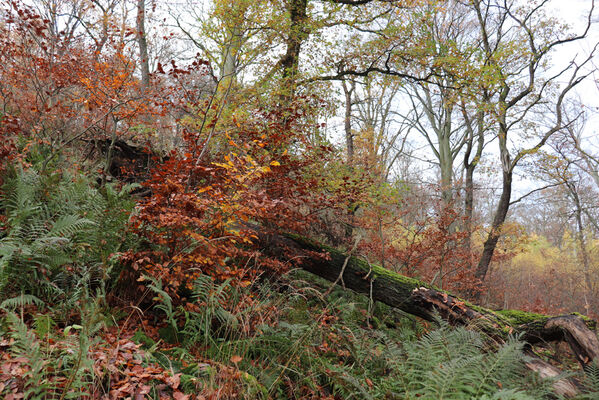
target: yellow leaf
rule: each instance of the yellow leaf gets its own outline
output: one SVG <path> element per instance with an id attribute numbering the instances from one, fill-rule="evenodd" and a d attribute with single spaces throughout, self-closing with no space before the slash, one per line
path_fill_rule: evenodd
<path id="1" fill-rule="evenodd" d="M 277 161 L 273 161 L 269 164 L 272 166 L 280 166 L 281 164 Z"/>

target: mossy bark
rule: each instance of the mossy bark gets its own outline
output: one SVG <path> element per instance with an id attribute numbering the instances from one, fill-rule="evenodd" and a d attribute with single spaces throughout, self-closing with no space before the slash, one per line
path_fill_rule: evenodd
<path id="1" fill-rule="evenodd" d="M 477 306 L 416 279 L 404 276 L 344 253 L 338 250 L 297 235 L 266 234 L 256 230 L 267 254 L 333 282 L 338 282 L 348 289 L 371 296 L 372 300 L 378 301 L 429 321 L 434 320 L 439 316 L 453 324 L 469 325 L 487 334 L 501 344 L 510 334 L 520 334 L 523 340 L 531 344 L 550 341 L 566 341 L 581 364 L 585 366 L 599 356 L 599 342 L 595 333 L 596 322 L 586 317 L 576 314 L 555 317 L 516 310 L 504 310 L 496 311 Z M 574 381 L 559 378 L 560 371 L 538 357 L 528 349 L 526 366 L 542 376 L 557 379 L 554 385 L 555 392 L 565 397 L 573 397 L 579 392 Z"/>
<path id="2" fill-rule="evenodd" d="M 349 289 L 370 295 L 375 300 L 430 321 L 438 315 L 456 324 L 480 324 L 488 334 L 498 337 L 504 337 L 510 334 L 522 334 L 524 339 L 532 344 L 543 341 L 554 340 L 564 340 L 564 331 L 553 322 L 557 317 L 516 310 L 504 310 L 496 311 L 477 306 L 419 280 L 404 276 L 358 258 L 349 256 L 338 250 L 297 235 L 261 235 L 261 239 L 268 253 L 284 261 L 293 263 L 298 267 L 333 282 L 337 280 L 343 270 L 340 284 Z M 595 330 L 597 322 L 578 314 L 572 314 L 582 319 L 589 330 Z"/>
<path id="3" fill-rule="evenodd" d="M 342 279 L 343 286 L 355 291 L 368 294 L 372 293 L 373 299 L 427 320 L 433 320 L 438 313 L 445 313 L 457 323 L 468 323 L 475 319 L 486 319 L 502 332 L 521 333 L 528 335 L 530 340 L 546 340 L 547 335 L 555 335 L 554 331 L 544 328 L 548 321 L 556 317 L 516 310 L 492 310 L 477 306 L 417 279 L 407 277 L 355 257 L 349 257 Z M 334 281 L 338 278 L 348 256 L 341 251 L 300 236 L 289 234 L 270 238 L 271 252 L 277 248 L 285 247 L 289 259 L 294 258 L 298 266 L 327 280 Z M 572 314 L 581 317 L 589 329 L 595 330 L 596 322 L 579 314 Z M 439 308 L 448 307 L 447 312 Z"/>

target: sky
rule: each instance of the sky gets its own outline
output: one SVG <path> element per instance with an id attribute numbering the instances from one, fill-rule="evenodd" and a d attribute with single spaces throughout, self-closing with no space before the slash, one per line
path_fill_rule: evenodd
<path id="1" fill-rule="evenodd" d="M 576 95 L 579 96 L 582 102 L 591 112 L 590 118 L 586 125 L 585 132 L 585 136 L 590 144 L 599 148 L 599 74 L 595 73 L 588 81 L 581 84 L 576 90 Z M 551 3 L 557 17 L 570 25 L 575 31 L 580 31 L 584 28 L 586 21 L 586 16 L 592 4 L 592 0 L 553 0 Z M 595 22 L 590 31 L 586 39 L 564 47 L 559 52 L 556 56 L 562 59 L 570 59 L 577 54 L 580 56 L 588 54 L 592 50 L 594 45 L 599 42 L 599 2 L 595 6 L 593 21 Z M 594 67 L 599 67 L 599 54 L 595 56 Z"/>

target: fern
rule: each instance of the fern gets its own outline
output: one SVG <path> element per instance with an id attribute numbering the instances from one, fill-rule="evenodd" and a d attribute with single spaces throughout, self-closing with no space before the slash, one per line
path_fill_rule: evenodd
<path id="1" fill-rule="evenodd" d="M 533 397 L 519 388 L 530 386 L 525 378 L 523 363 L 522 343 L 512 338 L 495 352 L 487 352 L 483 347 L 483 338 L 480 333 L 469 331 L 464 328 L 453 328 L 442 322 L 440 328 L 426 335 L 414 344 L 406 343 L 403 349 L 404 354 L 394 365 L 399 379 L 394 382 L 387 382 L 385 386 L 399 397 L 404 396 L 408 398 L 416 397 L 426 399 L 461 399 L 465 398 L 512 399 L 531 399 L 539 397 Z M 546 392 L 543 386 L 532 390 L 538 395 Z"/>
<path id="2" fill-rule="evenodd" d="M 30 294 L 23 294 L 16 297 L 10 298 L 5 300 L 0 304 L 0 308 L 4 310 L 11 311 L 16 309 L 25 307 L 27 305 L 35 305 L 39 307 L 43 307 L 45 303 L 42 300 L 35 296 Z"/>
<path id="3" fill-rule="evenodd" d="M 48 233 L 48 237 L 65 238 L 70 238 L 74 237 L 79 233 L 83 231 L 89 227 L 95 225 L 94 222 L 84 218 L 80 218 L 74 215 L 66 215 L 60 217 L 54 224 Z"/>
<path id="4" fill-rule="evenodd" d="M 25 381 L 25 386 L 24 397 L 28 399 L 42 399 L 46 397 L 46 393 L 50 391 L 52 387 L 46 377 L 46 361 L 38 340 L 21 319 L 13 313 L 8 313 L 6 317 L 12 329 L 11 335 L 15 341 L 11 348 L 11 352 L 18 357 L 25 357 L 28 361 L 29 371 L 24 372 L 22 377 Z"/>
<path id="5" fill-rule="evenodd" d="M 584 393 L 579 397 L 582 399 L 594 400 L 599 398 L 599 364 L 597 360 L 595 360 L 585 367 L 583 379 L 582 381 L 584 389 Z"/>
<path id="6" fill-rule="evenodd" d="M 90 180 L 81 175 L 57 174 L 41 175 L 32 169 L 15 171 L 12 176 L 8 176 L 1 192 L 0 203 L 6 214 L 6 235 L 0 239 L 0 292 L 8 296 L 23 292 L 32 294 L 46 301 L 63 302 L 70 296 L 74 298 L 82 284 L 101 286 L 102 293 L 106 291 L 107 283 L 114 276 L 113 269 L 118 263 L 118 257 L 112 257 L 130 237 L 126 231 L 130 211 L 135 206 L 128 196 L 130 186 L 118 191 L 109 185 L 101 191 L 92 186 Z"/>
<path id="7" fill-rule="evenodd" d="M 199 341 L 206 343 L 215 343 L 215 338 L 219 336 L 223 331 L 230 328 L 235 329 L 238 324 L 237 318 L 222 306 L 233 288 L 230 285 L 229 281 L 217 284 L 208 276 L 204 275 L 200 275 L 194 283 L 192 297 L 196 303 L 201 304 L 201 312 L 191 312 L 186 314 L 185 323 L 182 333 L 186 336 L 186 340 L 187 346 L 192 346 Z"/>
<path id="8" fill-rule="evenodd" d="M 168 325 L 172 330 L 175 339 L 178 343 L 178 329 L 176 316 L 171 296 L 163 289 L 162 281 L 157 278 L 150 276 L 145 276 L 144 274 L 143 278 L 152 282 L 146 286 L 158 296 L 153 299 L 156 301 L 155 308 L 164 312 L 166 316 Z"/>

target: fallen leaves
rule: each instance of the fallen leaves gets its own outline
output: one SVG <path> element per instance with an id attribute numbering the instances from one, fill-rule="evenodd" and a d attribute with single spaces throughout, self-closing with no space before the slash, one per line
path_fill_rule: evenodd
<path id="1" fill-rule="evenodd" d="M 79 393 L 79 398 L 106 400 L 130 398 L 137 400 L 146 399 L 150 393 L 161 399 L 180 399 L 184 400 L 198 398 L 183 393 L 180 388 L 181 382 L 181 373 L 173 373 L 156 364 L 146 362 L 147 356 L 141 346 L 126 338 L 117 339 L 113 334 L 105 333 L 99 344 L 92 347 L 87 354 L 82 354 L 92 365 L 91 371 L 83 367 L 77 371 L 80 387 L 75 388 L 71 387 L 73 370 L 71 364 L 59 362 L 60 356 L 68 354 L 76 358 L 79 354 L 78 341 L 70 340 L 73 336 L 49 345 L 45 348 L 47 359 L 37 360 L 11 353 L 9 345 L 14 344 L 14 339 L 0 340 L 0 344 L 6 351 L 0 352 L 0 396 L 4 399 L 24 399 L 29 390 L 42 384 L 48 388 L 46 394 L 52 398 L 62 395 L 65 391 L 71 393 Z M 39 346 L 44 346 L 44 342 L 38 340 Z M 102 387 L 109 381 L 109 388 Z"/>

